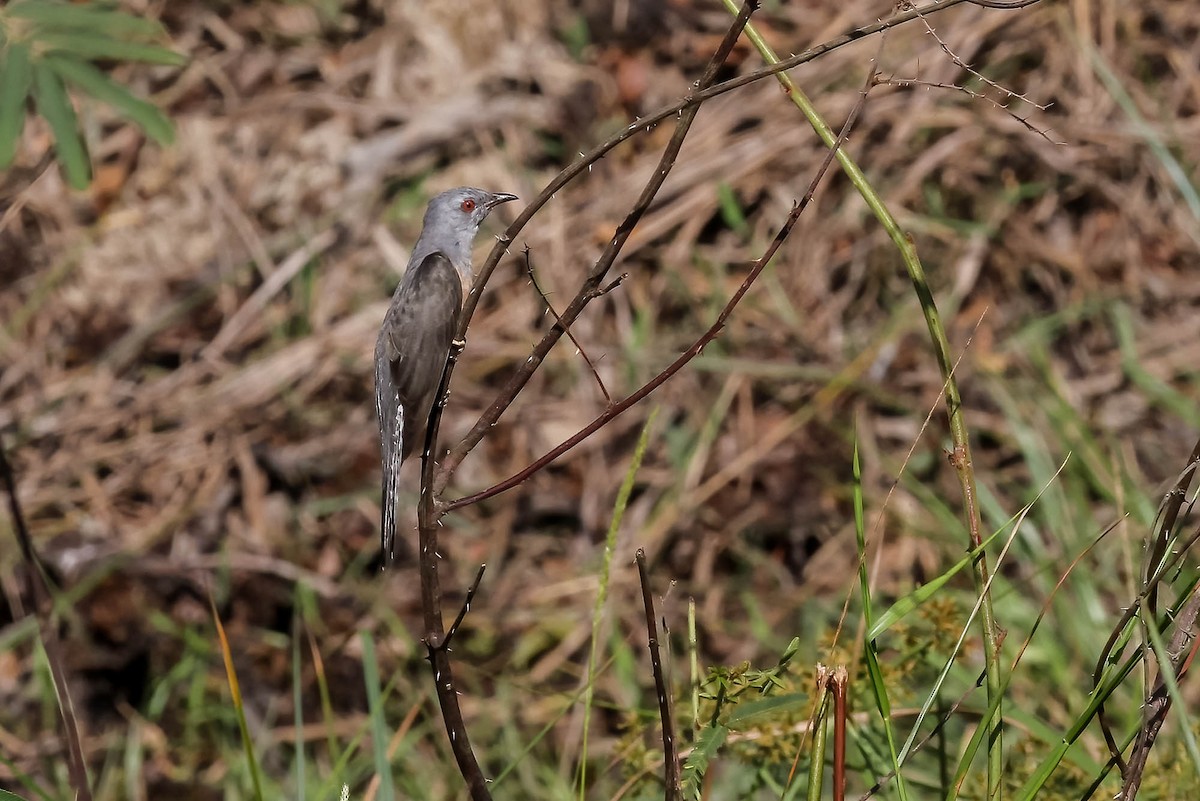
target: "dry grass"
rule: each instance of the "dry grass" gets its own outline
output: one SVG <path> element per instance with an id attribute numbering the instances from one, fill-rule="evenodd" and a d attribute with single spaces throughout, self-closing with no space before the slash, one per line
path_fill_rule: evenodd
<path id="1" fill-rule="evenodd" d="M 181 652 L 167 622 L 206 631 L 203 588 L 215 582 L 247 699 L 260 725 L 288 717 L 289 655 L 276 634 L 289 632 L 298 578 L 319 596 L 319 639 L 338 717 L 350 725 L 365 708 L 355 630 L 376 627 L 384 673 L 416 664 L 416 571 L 376 572 L 378 462 L 369 365 L 373 337 L 429 194 L 463 182 L 531 197 L 564 163 L 634 117 L 682 95 L 728 22 L 718 3 L 612 4 L 584 1 L 582 13 L 555 2 L 231 4 L 130 0 L 128 7 L 160 15 L 191 64 L 180 71 L 118 68 L 120 77 L 155 97 L 178 124 L 178 144 L 161 151 L 97 107 L 83 110 L 99 168 L 90 194 L 71 194 L 54 168 L 38 171 L 50 142 L 40 123 L 26 128 L 23 161 L 0 183 L 0 413 L 39 550 L 66 587 L 85 585 L 69 626 L 70 660 L 92 756 L 99 759 Z M 727 663 L 761 656 L 804 627 L 799 610 L 836 608 L 856 578 L 849 499 L 850 431 L 856 422 L 875 513 L 942 385 L 896 255 L 840 176 L 823 189 L 767 276 L 698 365 L 523 487 L 456 516 L 447 543 L 447 587 L 465 586 L 481 560 L 490 570 L 468 624 L 474 636 L 464 655 L 467 717 L 504 719 L 503 693 L 522 695 L 519 730 L 533 732 L 560 707 L 553 690 L 575 690 L 587 646 L 599 543 L 639 428 L 655 402 L 663 411 L 626 518 L 613 588 L 618 630 L 640 638 L 632 549 L 644 546 L 661 581 L 678 580 L 664 611 L 682 626 L 682 599 L 696 595 L 706 658 Z M 1175 475 L 1192 445 L 1200 345 L 1200 221 L 1087 52 L 1109 66 L 1156 137 L 1187 170 L 1200 161 L 1200 21 L 1187 3 L 1075 0 L 1006 13 L 961 6 L 930 21 L 959 58 L 1050 110 L 1013 107 L 1048 135 L 1041 138 L 997 107 L 948 90 L 879 88 L 848 146 L 917 240 L 954 343 L 968 348 L 959 368 L 981 476 L 1010 511 L 1038 489 L 1012 421 L 1013 401 L 1061 397 L 1113 476 L 1150 490 Z M 616 266 L 631 278 L 593 306 L 575 330 L 615 397 L 636 388 L 705 328 L 819 163 L 823 150 L 771 81 L 762 82 L 706 103 L 663 192 Z M 543 289 L 564 303 L 655 163 L 668 128 L 634 139 L 561 194 L 514 245 L 531 247 Z M 584 362 L 563 344 L 455 478 L 464 494 L 507 476 L 581 427 L 604 403 Z M 443 427 L 445 443 L 464 433 L 548 322 L 515 254 L 504 261 L 474 322 Z M 907 481 L 889 502 L 879 581 L 885 595 L 930 575 L 961 540 Z M 780 52 L 795 51 L 887 13 L 887 2 L 852 1 L 767 7 L 757 20 Z M 1 747 L 26 771 L 55 746 L 35 714 L 28 659 L 0 654 Z M 864 41 L 793 73 L 831 121 L 850 110 L 876 44 Z M 967 79 L 917 24 L 889 35 L 882 71 L 950 84 Z M 937 424 L 921 438 L 909 475 L 946 499 L 955 495 Z M 139 731 L 164 733 L 145 769 L 150 785 L 220 755 L 178 753 L 171 722 L 158 720 Z M 22 570 L 15 547 L 0 550 L 1 622 L 20 617 Z M 1120 510 L 1112 495 L 1096 488 L 1075 525 L 1087 536 Z M 1046 404 L 1027 410 L 1056 462 L 1066 441 Z M 1049 529 L 1044 546 L 1057 565 L 1069 561 L 1075 541 Z M 591 36 L 576 59 L 569 46 L 584 14 Z M 745 46 L 734 52 L 738 73 L 759 65 Z M 1127 319 L 1133 338 L 1123 355 L 1116 320 Z M 305 671 L 304 700 L 317 707 L 312 671 Z M 569 754 L 573 735 L 566 724 L 553 737 Z"/>

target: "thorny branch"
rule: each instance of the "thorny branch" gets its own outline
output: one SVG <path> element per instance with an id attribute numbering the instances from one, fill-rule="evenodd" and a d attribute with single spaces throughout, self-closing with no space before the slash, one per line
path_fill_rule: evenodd
<path id="1" fill-rule="evenodd" d="M 929 35 L 936 41 L 940 48 L 954 64 L 986 85 L 990 86 L 1000 92 L 1008 99 L 1016 98 L 1045 112 L 1051 104 L 1039 104 L 1023 94 L 1015 92 L 1000 84 L 988 78 L 963 61 L 937 33 L 931 24 L 921 15 L 921 21 Z M 915 3 L 905 2 L 905 8 L 915 8 Z"/>
<path id="2" fill-rule="evenodd" d="M 1143 590 L 1123 612 L 1098 656 L 1093 672 L 1093 690 L 1098 687 L 1112 651 L 1126 627 L 1137 614 L 1141 604 L 1146 602 L 1152 615 L 1156 612 L 1159 583 L 1200 537 L 1200 531 L 1174 548 L 1171 558 L 1167 558 L 1167 549 L 1183 508 L 1184 501 L 1200 464 L 1200 440 L 1197 440 L 1186 466 L 1180 473 L 1172 489 L 1165 497 L 1155 521 L 1155 530 L 1146 563 L 1146 574 Z M 1102 702 L 1097 709 L 1098 720 L 1113 763 L 1125 774 L 1127 768 L 1105 712 L 1105 707 Z"/>
<path id="3" fill-rule="evenodd" d="M 441 607 L 442 595 L 438 570 L 438 530 L 443 510 L 437 509 L 433 452 L 453 370 L 465 344 L 465 331 L 483 285 L 511 238 L 494 248 L 487 265 L 465 300 L 458 333 L 450 350 L 433 407 L 430 413 L 423 450 L 418 518 L 420 575 L 426 647 L 433 670 L 437 697 L 456 762 L 465 781 L 472 801 L 492 801 L 486 780 L 472 749 L 455 687 Z M 675 133 L 663 153 L 659 172 L 647 185 L 573 302 L 564 313 L 552 331 L 565 331 L 591 299 L 603 293 L 603 279 L 635 226 L 653 199 L 674 162 L 682 143 L 699 108 L 698 103 L 680 114 Z M 758 0 L 747 0 L 696 86 L 703 88 L 711 83 L 758 4 Z M 524 384 L 523 380 L 495 414 L 499 415 Z M 558 338 L 545 337 L 542 358 Z M 532 356 L 527 366 L 531 375 L 536 366 Z M 521 219 L 527 219 L 534 211 L 527 208 Z"/>
<path id="4" fill-rule="evenodd" d="M 671 689 L 668 685 L 664 671 L 659 647 L 658 632 L 652 594 L 644 549 L 639 548 L 635 557 L 641 585 L 648 637 L 648 645 L 659 707 L 663 741 L 665 774 L 664 779 L 666 787 L 664 797 L 665 801 L 674 801 L 679 798 L 680 780 L 680 769 L 678 749 L 676 744 L 671 702 Z"/>
<path id="5" fill-rule="evenodd" d="M 684 141 L 700 108 L 699 102 L 692 103 L 702 90 L 710 87 L 752 14 L 758 8 L 758 0 L 746 0 L 702 75 L 679 109 L 674 133 L 663 152 L 658 165 L 629 212 L 617 228 L 609 243 L 590 271 L 579 291 L 559 317 L 559 322 L 547 332 L 464 439 L 447 457 L 438 475 L 434 490 L 440 496 L 451 474 L 468 452 L 472 450 L 518 395 L 564 332 L 578 318 L 597 292 L 635 227 L 647 210 L 671 171 Z M 519 228 L 553 193 L 561 178 L 575 169 L 574 165 L 552 182 L 501 238 L 500 247 L 493 248 L 465 302 L 459 330 L 464 331 L 479 295 L 497 260 Z M 629 127 L 626 134 L 649 128 L 653 123 L 642 121 Z"/>
<path id="6" fill-rule="evenodd" d="M 1122 801 L 1134 801 L 1139 790 L 1151 750 L 1164 724 L 1171 705 L 1171 699 L 1164 676 L 1169 670 L 1177 682 L 1185 676 L 1194 660 L 1200 641 L 1196 636 L 1195 624 L 1200 610 L 1200 587 L 1194 587 L 1191 596 L 1182 608 L 1175 622 L 1176 629 L 1168 648 L 1169 662 L 1159 664 L 1159 678 L 1144 708 L 1144 724 L 1134 744 L 1127 768 L 1124 772 L 1124 786 L 1118 798 Z"/>
<path id="7" fill-rule="evenodd" d="M 557 324 L 563 327 L 564 331 L 586 363 L 594 378 L 607 404 L 612 404 L 612 399 L 593 361 L 589 356 L 583 346 L 577 339 L 558 313 L 554 308 L 547 294 L 539 284 L 532 263 L 530 250 L 527 246 L 523 252 L 525 268 L 531 282 L 544 304 L 547 311 L 554 317 Z M 628 274 L 621 275 L 612 283 L 597 292 L 597 296 L 604 294 L 617 286 Z"/>
<path id="8" fill-rule="evenodd" d="M 455 760 L 466 783 L 472 801 L 492 801 L 486 779 L 472 749 L 455 688 L 441 606 L 442 597 L 438 567 L 438 531 L 440 523 L 434 508 L 434 499 L 431 491 L 434 463 L 431 453 L 436 441 L 440 412 L 445 403 L 451 368 L 461 353 L 464 342 L 460 339 L 454 341 L 441 380 L 422 451 L 421 491 L 418 510 L 419 548 L 419 567 L 427 656 L 432 666 L 436 693 Z"/>
<path id="9" fill-rule="evenodd" d="M 469 611 L 475 595 L 482 581 L 486 568 L 486 564 L 481 564 L 474 580 L 468 589 L 459 613 L 447 632 L 440 647 L 447 651 L 466 615 Z"/>
<path id="10" fill-rule="evenodd" d="M 862 104 L 857 105 L 837 143 L 830 150 L 803 199 L 797 203 L 773 241 L 707 333 L 656 378 L 620 403 L 612 404 L 593 423 L 513 478 L 479 494 L 447 504 L 439 499 L 454 471 L 524 388 L 551 349 L 585 309 L 589 302 L 614 288 L 624 276 L 604 285 L 604 280 L 632 232 L 656 196 L 671 169 L 700 106 L 709 99 L 792 68 L 849 43 L 966 1 L 996 7 L 1019 7 L 1037 0 L 1019 0 L 1011 5 L 982 0 L 938 0 L 850 32 L 790 58 L 741 77 L 714 85 L 715 77 L 760 1 L 746 1 L 694 89 L 678 102 L 630 125 L 562 171 L 499 237 L 464 302 L 455 339 L 444 368 L 436 400 L 430 414 L 422 456 L 421 485 L 418 513 L 420 575 L 425 628 L 424 640 L 434 672 L 436 692 L 453 753 L 473 801 L 492 801 L 486 780 L 472 750 L 455 689 L 441 607 L 442 598 L 438 568 L 438 527 L 445 512 L 503 491 L 528 477 L 654 390 L 689 361 L 722 330 L 726 320 L 786 238 L 833 159 Z M 466 341 L 465 335 L 481 294 L 496 267 L 518 233 L 556 193 L 618 145 L 641 131 L 647 131 L 672 115 L 678 116 L 674 133 L 662 155 L 658 167 L 572 301 L 469 432 L 437 468 L 433 455 L 452 374 Z M 450 634 L 457 629 L 477 585 L 478 577 Z"/>
<path id="11" fill-rule="evenodd" d="M 700 353 L 706 345 L 718 336 L 729 317 L 784 242 L 801 214 L 811 201 L 818 186 L 862 111 L 870 88 L 875 83 L 877 75 L 873 66 L 871 73 L 834 146 L 830 148 L 800 201 L 794 205 L 788 217 L 764 253 L 752 265 L 750 272 L 719 314 L 712 326 L 666 368 L 641 387 L 622 400 L 611 404 L 590 423 L 574 435 L 514 475 L 482 491 L 455 500 L 442 507 L 445 512 L 473 504 L 517 486 L 597 431 L 610 421 L 647 396 L 673 376 Z"/>
<path id="12" fill-rule="evenodd" d="M 939 35 L 923 14 L 920 18 L 928 35 L 934 39 L 940 48 L 955 65 L 986 86 L 994 89 L 1004 97 L 1003 102 L 959 84 L 928 81 L 917 78 L 898 78 L 893 76 L 880 82 L 903 88 L 914 86 L 945 89 L 962 93 L 974 99 L 983 101 L 1002 111 L 1029 130 L 1052 144 L 1062 145 L 1066 143 L 1053 141 L 1047 131 L 1037 127 L 1026 117 L 1022 117 L 1009 107 L 1008 100 L 1017 99 L 1043 112 L 1050 107 L 1051 103 L 1039 104 L 1024 94 L 1016 92 L 983 75 L 961 59 Z M 906 0 L 902 5 L 906 9 L 915 8 L 915 4 Z"/>
<path id="13" fill-rule="evenodd" d="M 936 0 L 916 8 L 900 11 L 887 19 L 863 26 L 779 62 L 739 77 L 706 87 L 702 80 L 696 90 L 675 103 L 640 119 L 591 150 L 557 175 L 502 234 L 478 272 L 474 285 L 465 300 L 456 338 L 463 340 L 481 295 L 498 263 L 522 229 L 556 193 L 623 142 L 673 116 L 691 112 L 710 99 L 809 62 L 833 50 L 919 18 L 965 3 L 1003 9 L 1024 7 L 1038 0 L 1017 0 L 1007 3 L 996 0 Z M 562 326 L 555 326 L 545 336 L 460 443 L 451 450 L 439 467 L 434 485 L 435 495 L 440 496 L 460 463 L 496 422 L 524 387 L 563 332 Z M 585 286 L 563 315 L 569 326 L 587 303 Z M 433 415 L 440 416 L 440 409 L 434 408 Z"/>
<path id="14" fill-rule="evenodd" d="M 881 79 L 880 83 L 901 88 L 909 88 L 915 86 L 920 86 L 932 89 L 943 89 L 962 93 L 973 99 L 983 101 L 998 109 L 1033 133 L 1041 137 L 1051 144 L 1060 145 L 1066 144 L 1051 138 L 1047 130 L 1036 127 L 1027 117 L 1022 117 L 1006 105 L 985 94 L 973 90 L 958 84 L 930 81 L 917 78 L 901 78 L 893 76 L 886 79 Z M 1014 96 L 1020 96 L 1010 92 Z"/>

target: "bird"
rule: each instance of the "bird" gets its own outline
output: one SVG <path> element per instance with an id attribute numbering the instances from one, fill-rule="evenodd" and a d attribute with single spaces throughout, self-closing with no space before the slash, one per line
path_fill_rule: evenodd
<path id="1" fill-rule="evenodd" d="M 412 250 L 408 266 L 393 295 L 378 336 L 375 351 L 375 393 L 381 445 L 382 487 L 381 543 L 385 565 L 394 558 L 398 472 L 403 461 L 424 444 L 427 423 L 457 329 L 462 303 L 474 280 L 471 261 L 472 244 L 483 221 L 496 206 L 518 199 L 514 194 L 488 191 L 471 187 L 459 187 L 439 193 L 429 201 L 423 219 L 422 230 Z"/>

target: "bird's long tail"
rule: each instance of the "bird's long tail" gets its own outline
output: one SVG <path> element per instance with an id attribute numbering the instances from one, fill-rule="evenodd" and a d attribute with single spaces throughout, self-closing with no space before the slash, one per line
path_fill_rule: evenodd
<path id="1" fill-rule="evenodd" d="M 385 466 L 382 479 L 381 545 L 384 564 L 390 564 L 394 559 L 395 529 L 395 511 L 397 480 L 395 471 L 388 471 Z"/>
<path id="2" fill-rule="evenodd" d="M 381 537 L 382 557 L 384 566 L 394 562 L 396 534 L 396 509 L 398 478 L 403 455 L 402 444 L 404 421 L 404 409 L 388 375 L 385 371 L 382 376 L 377 375 L 377 411 L 379 419 L 381 442 L 382 503 L 381 514 Z"/>

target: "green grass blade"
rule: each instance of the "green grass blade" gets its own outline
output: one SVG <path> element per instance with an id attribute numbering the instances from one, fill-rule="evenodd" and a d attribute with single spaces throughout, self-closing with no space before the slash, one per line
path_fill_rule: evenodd
<path id="1" fill-rule="evenodd" d="M 253 744 L 248 727 L 238 679 L 228 641 L 214 601 L 210 597 L 210 607 L 219 640 L 219 644 L 225 667 L 227 680 L 235 710 L 247 763 L 251 774 L 256 801 L 264 801 L 264 797 L 258 764 L 255 755 Z"/>
<path id="2" fill-rule="evenodd" d="M 807 794 L 807 801 L 818 801 L 822 799 L 827 733 L 827 720 L 830 704 L 830 695 L 825 673 L 818 669 L 818 680 L 820 684 L 816 715 L 813 720 L 813 733 L 811 745 Z"/>
<path id="3" fill-rule="evenodd" d="M 701 730 L 700 715 L 700 679 L 698 652 L 698 637 L 696 621 L 696 606 L 694 597 L 690 597 L 688 605 L 688 632 L 692 727 L 693 740 L 698 738 Z"/>
<path id="4" fill-rule="evenodd" d="M 525 742 L 524 746 L 515 757 L 490 780 L 490 784 L 494 788 L 500 785 L 509 775 L 513 773 L 543 740 L 548 736 L 567 713 L 584 695 L 586 687 L 579 689 L 567 702 L 559 713 L 551 717 L 536 734 Z M 614 660 L 611 656 L 597 672 L 602 673 L 610 667 Z"/>
<path id="5" fill-rule="evenodd" d="M 124 781 L 125 798 L 136 799 L 144 797 L 141 788 L 144 778 L 143 774 L 145 757 L 143 734 L 144 723 L 138 718 L 134 718 L 131 722 L 130 728 L 126 739 L 122 756 L 122 770 Z"/>
<path id="6" fill-rule="evenodd" d="M 1108 671 L 1089 697 L 1089 704 L 1064 734 L 1061 740 L 1052 747 L 1016 797 L 1020 801 L 1034 801 L 1042 796 L 1042 792 L 1047 781 L 1063 759 L 1069 749 L 1095 717 L 1100 707 L 1118 688 L 1140 661 L 1140 653 L 1136 653 L 1126 659 L 1123 665 Z"/>
<path id="7" fill-rule="evenodd" d="M 902 760 L 910 754 L 916 740 L 919 729 L 939 695 L 962 649 L 971 626 L 981 611 L 986 596 L 981 592 L 970 612 L 959 636 L 915 719 L 901 754 Z M 1001 675 L 994 692 L 987 693 L 988 708 L 982 719 L 983 723 L 978 727 L 967 748 L 959 758 L 955 781 L 947 797 L 948 801 L 952 801 L 958 797 L 962 781 L 970 767 L 978 746 L 987 738 L 990 744 L 996 730 L 986 723 L 997 718 L 1009 680 Z M 1008 538 L 997 562 L 997 569 L 1018 533 L 1021 523 L 1030 507 L 1026 507 Z M 998 665 L 984 665 L 984 678 L 1000 675 Z M 990 590 L 990 584 L 998 573 L 993 573 L 983 590 Z M 989 780 L 993 775 L 989 761 Z M 989 760 L 994 752 L 989 746 Z"/>
<path id="8" fill-rule="evenodd" d="M 584 695 L 583 727 L 579 765 L 579 797 L 581 801 L 585 798 L 588 736 L 593 698 L 593 691 L 600 646 L 600 631 L 611 574 L 611 563 L 621 522 L 633 488 L 634 480 L 648 445 L 651 427 L 657 415 L 657 407 L 649 416 L 644 425 L 632 459 L 618 492 L 606 538 L 598 590 L 592 618 L 591 645 L 588 664 L 587 680 Z"/>
<path id="9" fill-rule="evenodd" d="M 63 55 L 48 54 L 43 60 L 63 81 L 72 84 L 93 97 L 109 105 L 138 125 L 153 139 L 161 145 L 171 144 L 174 140 L 174 131 L 170 120 L 154 105 L 133 95 L 128 89 L 112 80 L 104 73 L 87 62 Z"/>
<path id="10" fill-rule="evenodd" d="M 11 777 L 22 785 L 27 792 L 35 794 L 29 798 L 35 797 L 44 801 L 56 801 L 56 799 L 43 789 L 29 776 L 25 773 L 4 753 L 0 751 L 0 764 L 7 768 Z M 22 801 L 27 800 L 16 796 L 12 796 Z"/>
<path id="11" fill-rule="evenodd" d="M 904 777 L 900 770 L 900 762 L 896 745 L 896 734 L 892 723 L 890 701 L 886 681 L 878 660 L 878 654 L 874 639 L 864 636 L 865 662 L 873 696 L 884 728 L 887 741 L 891 768 L 894 773 L 898 795 L 902 801 L 908 801 L 908 788 Z M 861 463 L 857 433 L 855 428 L 852 463 L 853 477 L 853 505 L 861 600 L 865 629 L 871 629 L 873 616 L 869 580 L 866 561 L 865 521 Z"/>
<path id="12" fill-rule="evenodd" d="M 294 607 L 291 656 L 292 660 L 293 708 L 293 725 L 296 735 L 294 752 L 296 781 L 296 801 L 306 801 L 305 743 L 303 734 L 304 722 L 302 696 L 302 665 L 300 648 L 302 623 L 300 605 L 297 600 Z"/>
<path id="13" fill-rule="evenodd" d="M 902 760 L 909 754 L 923 720 L 928 713 L 948 676 L 957 654 L 961 651 L 970 625 L 983 607 L 992 582 L 1000 573 L 996 572 L 989 578 L 971 612 L 960 636 L 914 721 L 913 727 L 902 752 Z M 995 737 L 995 728 L 983 724 L 976 730 L 959 759 L 954 781 L 947 795 L 947 801 L 952 801 L 958 797 L 962 784 L 980 745 L 986 737 L 989 741 L 989 781 L 994 775 L 990 761 L 994 756 L 991 738 Z M 1015 516 L 1011 532 L 996 562 L 997 571 L 1031 510 L 1060 477 L 1069 460 L 1069 455 L 1053 474 L 1046 478 L 1036 497 Z M 991 681 L 994 677 L 996 685 L 994 689 L 989 683 L 988 708 L 982 719 L 986 722 L 998 719 L 1003 698 L 1011 679 L 1011 674 L 1004 676 L 998 665 L 990 664 L 984 666 L 986 680 Z"/>
<path id="14" fill-rule="evenodd" d="M 73 31 L 49 34 L 39 37 L 39 45 L 48 53 L 59 53 L 78 58 L 141 62 L 178 67 L 186 62 L 186 58 L 180 54 L 166 48 L 156 45 L 122 41 L 88 31 Z"/>
<path id="15" fill-rule="evenodd" d="M 867 638 L 873 640 L 936 595 L 946 583 L 965 567 L 969 566 L 988 545 L 1007 529 L 1008 525 L 1021 518 L 1029 511 L 1032 505 L 1028 505 L 1017 515 L 1012 518 L 1006 526 L 994 532 L 982 542 L 980 546 L 969 551 L 966 556 L 946 571 L 892 604 L 874 623 L 868 631 Z"/>
<path id="16" fill-rule="evenodd" d="M 162 25 L 155 20 L 135 16 L 113 9 L 102 7 L 97 2 L 88 5 L 60 2 L 53 0 L 17 0 L 4 9 L 5 16 L 26 21 L 46 30 L 57 30 L 77 28 L 103 32 L 114 35 L 134 35 L 146 37 L 155 37 L 163 34 Z"/>
<path id="17" fill-rule="evenodd" d="M 32 74 L 29 49 L 25 43 L 13 43 L 3 51 L 5 55 L 4 61 L 0 66 L 0 169 L 7 168 L 12 162 L 16 153 L 16 148 L 25 120 L 24 104 L 29 91 Z"/>
<path id="18" fill-rule="evenodd" d="M 1084 37 L 1078 41 L 1085 53 L 1090 57 L 1093 68 L 1113 98 L 1133 123 L 1136 131 L 1143 138 L 1154 155 L 1159 159 L 1179 194 L 1194 217 L 1200 220 L 1200 192 L 1194 184 L 1190 173 L 1175 157 L 1167 143 L 1151 124 L 1146 121 L 1114 70 L 1109 65 L 1102 54 Z"/>
<path id="19" fill-rule="evenodd" d="M 1169 383 L 1154 376 L 1143 365 L 1141 357 L 1137 351 L 1136 340 L 1129 308 L 1126 304 L 1114 304 L 1109 311 L 1121 355 L 1122 368 L 1131 381 L 1149 397 L 1168 409 L 1189 425 L 1195 425 L 1200 419 L 1194 399 L 1172 387 Z"/>
<path id="20" fill-rule="evenodd" d="M 395 794 L 390 767 L 387 755 L 388 735 L 380 688 L 379 672 L 373 639 L 369 631 L 365 630 L 361 632 L 363 650 L 363 664 L 369 712 L 371 723 L 375 769 L 380 781 L 377 797 L 380 801 L 395 801 Z"/>
<path id="21" fill-rule="evenodd" d="M 60 78 L 48 68 L 36 63 L 33 67 L 34 90 L 38 111 L 47 120 L 55 139 L 55 147 L 69 183 L 76 189 L 85 189 L 90 181 L 91 171 L 85 146 L 79 133 L 76 115 Z"/>

